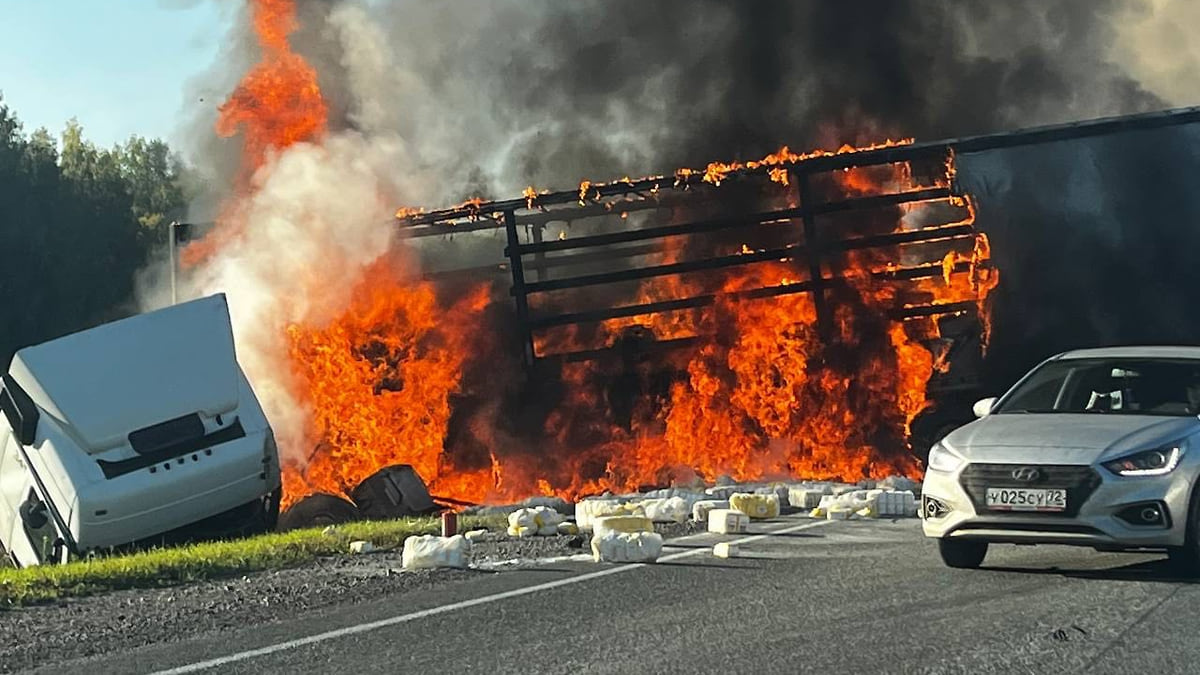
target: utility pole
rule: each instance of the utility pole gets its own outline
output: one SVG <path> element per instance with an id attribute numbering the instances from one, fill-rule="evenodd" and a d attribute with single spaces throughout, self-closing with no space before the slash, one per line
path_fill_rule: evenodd
<path id="1" fill-rule="evenodd" d="M 176 248 L 178 221 L 173 221 L 169 224 L 168 233 L 169 260 L 170 270 L 171 304 L 173 305 L 177 303 L 177 279 Z"/>

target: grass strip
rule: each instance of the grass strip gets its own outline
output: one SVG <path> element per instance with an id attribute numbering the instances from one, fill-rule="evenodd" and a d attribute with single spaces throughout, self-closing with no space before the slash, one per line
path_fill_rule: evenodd
<path id="1" fill-rule="evenodd" d="M 96 556 L 62 565 L 46 565 L 20 569 L 0 566 L 0 611 L 70 597 L 79 597 L 123 589 L 167 587 L 199 581 L 243 575 L 247 573 L 298 566 L 326 556 L 349 554 L 349 541 L 367 540 L 379 548 L 399 547 L 408 536 L 435 533 L 440 529 L 438 518 L 411 518 L 391 521 L 365 521 L 338 525 L 335 532 L 327 535 L 322 527 L 267 534 L 240 539 L 199 543 L 169 548 L 157 548 L 124 555 Z M 460 530 L 503 527 L 504 518 L 495 517 L 460 517 Z"/>

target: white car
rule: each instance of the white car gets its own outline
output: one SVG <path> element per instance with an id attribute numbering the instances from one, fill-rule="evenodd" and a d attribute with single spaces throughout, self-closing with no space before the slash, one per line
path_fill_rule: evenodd
<path id="1" fill-rule="evenodd" d="M 1200 462 L 1200 347 L 1160 347 L 1144 346 L 1079 350 L 1053 356 L 1030 371 L 1004 397 L 981 400 L 974 408 L 979 419 L 948 434 L 930 450 L 920 512 L 925 536 L 937 539 L 943 561 L 953 568 L 975 568 L 982 564 L 991 543 L 1080 545 L 1102 550 L 1164 550 L 1181 571 L 1192 573 L 1200 569 L 1200 516 L 1195 487 Z"/>

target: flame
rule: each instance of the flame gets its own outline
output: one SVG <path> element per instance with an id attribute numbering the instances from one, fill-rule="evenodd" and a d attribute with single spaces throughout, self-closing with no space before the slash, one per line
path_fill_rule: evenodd
<path id="1" fill-rule="evenodd" d="M 290 48 L 288 37 L 298 28 L 294 0 L 252 0 L 252 23 L 262 58 L 242 79 L 228 99 L 220 106 L 215 132 L 222 137 L 241 136 L 241 158 L 234 189 L 238 197 L 245 196 L 255 172 L 262 168 L 271 154 L 297 143 L 316 141 L 323 137 L 327 128 L 328 108 L 320 90 L 315 69 Z M 181 252 L 181 263 L 186 266 L 197 265 L 236 238 L 246 225 L 240 213 L 240 198 L 226 204 L 218 219 L 217 229 L 208 236 L 191 244 Z"/>
<path id="2" fill-rule="evenodd" d="M 970 252 L 955 251 L 926 263 L 941 273 L 901 286 L 878 274 L 903 267 L 890 252 L 852 251 L 823 271 L 845 281 L 826 291 L 831 322 L 819 321 L 817 303 L 810 293 L 780 293 L 776 297 L 748 299 L 740 292 L 809 283 L 807 266 L 788 259 L 731 267 L 697 276 L 676 275 L 644 280 L 617 304 L 638 304 L 701 296 L 714 298 L 705 306 L 606 321 L 587 329 L 575 325 L 534 335 L 534 352 L 584 350 L 646 339 L 679 341 L 679 348 L 623 362 L 589 361 L 562 364 L 553 395 L 527 391 L 528 383 L 513 374 L 514 351 L 490 318 L 512 302 L 506 290 L 483 285 L 450 289 L 416 281 L 388 256 L 365 268 L 345 310 L 321 325 L 293 324 L 285 332 L 291 384 L 306 413 L 305 444 L 283 468 L 284 508 L 314 491 L 348 495 L 363 479 L 389 464 L 411 464 L 437 495 L 478 503 L 547 494 L 572 498 L 602 491 L 714 479 L 723 473 L 740 480 L 792 477 L 851 480 L 892 474 L 921 475 L 916 461 L 903 451 L 913 418 L 927 406 L 926 388 L 933 373 L 946 367 L 945 353 L 928 346 L 939 336 L 932 318 L 895 322 L 888 313 L 908 302 L 913 288 L 925 303 L 975 303 L 987 328 L 987 300 L 998 282 L 986 237 L 976 233 Z M 263 56 L 222 107 L 217 133 L 242 136 L 243 158 L 238 191 L 243 197 L 272 154 L 295 143 L 322 141 L 327 114 L 314 71 L 287 43 L 297 24 L 292 0 L 255 0 L 253 22 Z M 685 168 L 643 181 L 686 189 L 700 182 L 720 187 L 737 171 L 759 171 L 781 190 L 781 200 L 793 203 L 790 166 L 803 160 L 911 143 L 905 139 L 868 146 L 794 153 L 786 147 L 758 161 L 713 162 L 702 170 Z M 913 186 L 908 166 L 850 169 L 834 175 L 834 187 L 842 198 Z M 601 198 L 637 184 L 627 176 L 611 183 L 580 182 L 578 202 L 616 203 Z M 857 235 L 900 231 L 907 209 L 897 208 L 894 219 L 868 221 Z M 658 252 L 659 265 L 686 260 L 684 245 L 667 238 Z M 459 206 L 470 219 L 492 215 L 478 197 Z M 737 242 L 713 254 L 754 253 L 761 242 Z M 950 199 L 968 224 L 976 217 L 969 198 Z M 239 201 L 235 199 L 221 225 L 236 234 Z M 544 192 L 529 186 L 522 194 L 526 208 L 534 210 Z M 953 156 L 947 158 L 945 185 L 953 184 Z M 421 214 L 420 210 L 400 209 L 397 219 Z"/>
<path id="3" fill-rule="evenodd" d="M 443 446 L 451 413 L 450 396 L 458 391 L 466 355 L 470 353 L 473 320 L 487 302 L 487 287 L 480 287 L 446 309 L 440 306 L 430 283 L 411 284 L 392 272 L 385 259 L 368 268 L 347 310 L 329 325 L 319 327 L 294 325 L 288 331 L 291 361 L 302 388 L 302 399 L 311 410 L 309 437 L 322 441 L 306 467 L 284 467 L 288 482 L 284 505 L 313 492 L 347 493 L 377 469 L 396 463 L 409 463 L 428 481 L 441 477 Z"/>

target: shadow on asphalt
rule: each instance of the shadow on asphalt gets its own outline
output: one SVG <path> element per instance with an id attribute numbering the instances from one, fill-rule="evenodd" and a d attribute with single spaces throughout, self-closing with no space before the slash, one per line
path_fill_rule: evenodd
<path id="1" fill-rule="evenodd" d="M 1059 567 L 1039 568 L 1030 568 L 999 566 L 983 566 L 979 569 L 990 571 L 1037 575 L 1054 575 L 1072 578 L 1101 580 L 1170 583 L 1199 584 L 1200 579 L 1183 576 L 1171 569 L 1165 559 L 1135 563 L 1111 568 L 1082 570 L 1063 569 Z"/>

